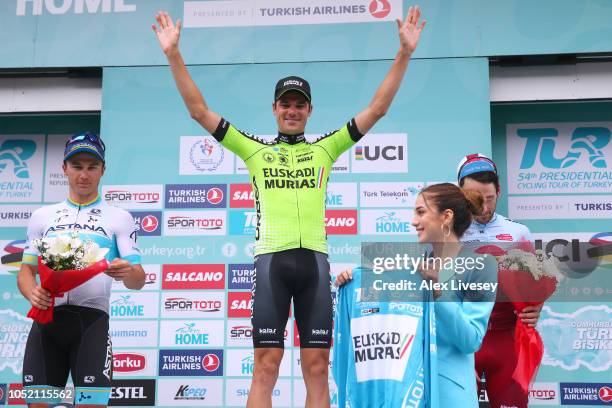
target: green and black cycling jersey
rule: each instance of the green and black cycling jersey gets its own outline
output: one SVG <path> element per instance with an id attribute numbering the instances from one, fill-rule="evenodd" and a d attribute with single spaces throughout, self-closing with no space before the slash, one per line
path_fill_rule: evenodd
<path id="1" fill-rule="evenodd" d="M 257 215 L 255 255 L 281 251 L 294 248 L 304 248 L 327 253 L 325 226 L 325 206 L 327 182 L 333 164 L 341 154 L 350 148 L 362 137 L 353 119 L 340 129 L 326 134 L 310 144 L 302 134 L 291 136 L 280 134 L 274 141 L 265 141 L 237 129 L 223 118 L 213 136 L 225 147 L 240 157 L 245 163 L 249 171 L 255 199 L 255 206 Z"/>

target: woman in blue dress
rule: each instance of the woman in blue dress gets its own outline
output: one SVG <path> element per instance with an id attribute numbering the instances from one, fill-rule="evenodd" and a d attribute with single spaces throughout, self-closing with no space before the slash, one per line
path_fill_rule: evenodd
<path id="1" fill-rule="evenodd" d="M 416 230 L 419 243 L 429 245 L 428 266 L 420 268 L 422 278 L 430 283 L 434 297 L 438 360 L 438 398 L 440 407 L 478 407 L 478 398 L 474 365 L 474 354 L 480 347 L 485 334 L 497 287 L 497 266 L 493 257 L 474 254 L 467 244 L 458 242 L 470 224 L 473 216 L 482 212 L 483 198 L 478 192 L 462 190 L 454 184 L 442 183 L 429 186 L 420 193 L 416 200 L 412 224 Z M 341 285 L 351 278 L 351 271 L 345 270 L 336 278 L 336 285 Z"/>

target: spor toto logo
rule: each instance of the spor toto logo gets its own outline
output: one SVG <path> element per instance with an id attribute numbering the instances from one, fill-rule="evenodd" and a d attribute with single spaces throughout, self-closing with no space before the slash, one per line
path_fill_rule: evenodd
<path id="1" fill-rule="evenodd" d="M 146 232 L 151 232 L 155 231 L 158 227 L 159 223 L 157 218 L 156 217 L 151 215 L 147 215 L 142 219 L 141 224 L 141 228 Z"/>
<path id="2" fill-rule="evenodd" d="M 378 18 L 384 18 L 388 16 L 391 11 L 391 7 L 390 3 L 386 0 L 372 0 L 369 6 L 369 10 L 373 17 Z"/>
<path id="3" fill-rule="evenodd" d="M 206 354 L 202 359 L 202 367 L 205 371 L 209 372 L 213 372 L 217 370 L 218 369 L 220 365 L 220 361 L 219 357 L 215 354 Z"/>

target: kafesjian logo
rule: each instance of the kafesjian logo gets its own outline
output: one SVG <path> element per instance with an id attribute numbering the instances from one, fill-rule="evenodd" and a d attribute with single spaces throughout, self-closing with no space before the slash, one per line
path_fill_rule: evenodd
<path id="1" fill-rule="evenodd" d="M 13 371 L 14 374 L 19 375 L 22 371 L 22 364 L 28 335 L 32 324 L 31 320 L 21 315 L 10 309 L 0 310 L 0 355 L 3 357 L 0 360 L 0 372 L 8 368 Z"/>
<path id="2" fill-rule="evenodd" d="M 30 177 L 30 174 L 27 161 L 29 159 L 35 154 L 36 148 L 36 143 L 31 140 L 14 140 L 5 140 L 0 146 L 0 174 L 6 170 L 12 167 L 12 171 L 13 175 L 20 179 L 26 179 Z"/>
<path id="3" fill-rule="evenodd" d="M 26 245 L 26 240 L 15 240 L 13 241 L 4 241 L 4 246 L 2 249 L 2 253 L 0 256 L 0 261 L 2 266 L 0 270 L 0 274 L 14 274 L 18 273 L 21 265 L 24 249 Z"/>
<path id="4" fill-rule="evenodd" d="M 603 150 L 611 141 L 611 130 L 606 127 L 576 127 L 573 131 L 571 138 L 571 145 L 564 155 L 556 152 L 559 130 L 554 128 L 545 128 L 517 129 L 517 136 L 526 139 L 525 147 L 520 165 L 520 169 L 528 169 L 534 166 L 538 160 L 544 168 L 557 169 L 567 168 L 573 165 L 583 156 L 587 157 L 590 164 L 595 168 L 601 169 L 607 167 L 606 159 Z"/>

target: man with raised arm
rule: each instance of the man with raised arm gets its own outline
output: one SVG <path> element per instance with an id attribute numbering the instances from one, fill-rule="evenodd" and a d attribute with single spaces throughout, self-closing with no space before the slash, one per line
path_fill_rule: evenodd
<path id="1" fill-rule="evenodd" d="M 253 301 L 252 312 L 253 340 L 255 351 L 254 372 L 247 407 L 271 407 L 271 398 L 284 350 L 284 333 L 292 297 L 300 338 L 302 371 L 307 391 L 306 407 L 329 407 L 328 370 L 332 333 L 332 298 L 324 218 L 327 181 L 334 161 L 365 135 L 386 113 L 399 87 L 425 24 L 419 22 L 421 13 L 419 7 L 411 7 L 405 20 L 397 20 L 400 47 L 390 69 L 367 107 L 338 130 L 328 133 L 311 143 L 306 141 L 304 134 L 306 123 L 312 112 L 311 91 L 307 81 L 297 76 L 290 76 L 279 80 L 275 87 L 272 111 L 278 126 L 278 137 L 268 142 L 241 131 L 210 109 L 186 68 L 178 47 L 181 27 L 180 21 L 174 23 L 168 13 L 162 11 L 156 15 L 157 24 L 152 27 L 167 58 L 177 87 L 191 116 L 222 145 L 243 159 L 248 168 L 254 193 L 257 216 L 255 255 L 256 278 L 252 291 Z"/>

